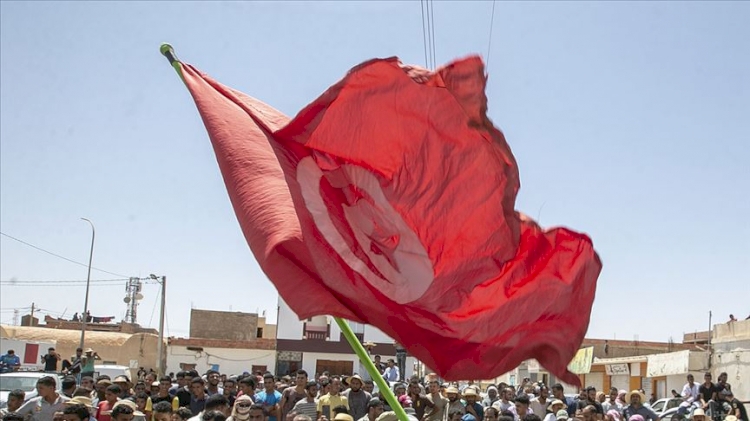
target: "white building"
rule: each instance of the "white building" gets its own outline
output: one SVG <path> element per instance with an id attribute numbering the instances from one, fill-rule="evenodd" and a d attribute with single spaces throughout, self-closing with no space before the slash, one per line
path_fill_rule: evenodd
<path id="1" fill-rule="evenodd" d="M 274 339 L 265 339 L 261 338 L 244 341 L 237 341 L 197 338 L 170 338 L 167 347 L 167 373 L 194 369 L 202 374 L 211 368 L 224 374 L 233 375 L 240 374 L 244 372 L 265 372 L 274 369 L 276 358 L 275 343 Z"/>
<path id="2" fill-rule="evenodd" d="M 744 402 L 750 401 L 750 320 L 744 320 L 714 325 L 712 333 L 712 350 L 713 350 L 711 371 L 715 380 L 719 374 L 725 371 L 728 375 L 728 383 L 732 385 L 732 390 L 736 398 Z"/>
<path id="3" fill-rule="evenodd" d="M 346 375 L 357 373 L 366 378 L 366 371 L 344 337 L 332 316 L 317 316 L 302 321 L 279 296 L 276 341 L 277 350 L 276 375 L 290 374 L 299 369 L 304 369 L 311 376 L 327 371 L 331 374 Z M 395 341 L 380 330 L 372 326 L 348 322 L 361 343 L 371 343 L 375 345 L 370 347 L 371 355 L 380 355 L 384 363 L 390 358 L 397 359 Z M 416 358 L 406 355 L 403 378 L 407 379 L 418 370 Z"/>

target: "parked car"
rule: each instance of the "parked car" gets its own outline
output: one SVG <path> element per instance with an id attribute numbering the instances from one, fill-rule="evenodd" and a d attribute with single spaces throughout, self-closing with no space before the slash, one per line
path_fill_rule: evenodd
<path id="1" fill-rule="evenodd" d="M 13 390 L 20 389 L 25 392 L 25 402 L 37 396 L 36 384 L 39 379 L 46 376 L 54 376 L 56 380 L 57 390 L 60 391 L 62 380 L 60 376 L 54 373 L 36 372 L 18 372 L 4 373 L 0 374 L 0 408 L 6 408 L 9 393 Z"/>
<path id="2" fill-rule="evenodd" d="M 659 421 L 671 421 L 672 417 L 677 414 L 680 405 L 684 400 L 681 398 L 676 398 L 663 398 L 658 400 L 651 405 L 651 409 L 657 414 Z"/>

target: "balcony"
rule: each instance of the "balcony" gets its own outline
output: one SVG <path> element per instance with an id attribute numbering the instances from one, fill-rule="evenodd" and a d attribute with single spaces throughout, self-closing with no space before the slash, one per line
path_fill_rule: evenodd
<path id="1" fill-rule="evenodd" d="M 326 326 L 312 325 L 307 323 L 303 323 L 303 340 L 327 341 L 330 336 L 330 324 L 324 325 Z"/>

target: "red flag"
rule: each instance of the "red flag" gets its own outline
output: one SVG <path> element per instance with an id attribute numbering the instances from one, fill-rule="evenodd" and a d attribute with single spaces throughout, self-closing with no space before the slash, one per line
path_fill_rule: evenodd
<path id="1" fill-rule="evenodd" d="M 207 127 L 231 200 L 245 236 L 260 265 L 284 299 L 300 318 L 328 314 L 374 325 L 406 347 L 409 352 L 446 379 L 494 378 L 533 357 L 565 382 L 577 384 L 579 379 L 565 368 L 578 349 L 586 332 L 601 264 L 588 237 L 564 228 L 546 231 L 513 210 L 519 181 L 515 160 L 501 132 L 486 117 L 485 77 L 481 59 L 473 57 L 454 62 L 433 73 L 401 65 L 396 58 L 371 60 L 355 68 L 291 120 L 265 104 L 222 85 L 188 65 L 181 65 L 183 76 Z"/>

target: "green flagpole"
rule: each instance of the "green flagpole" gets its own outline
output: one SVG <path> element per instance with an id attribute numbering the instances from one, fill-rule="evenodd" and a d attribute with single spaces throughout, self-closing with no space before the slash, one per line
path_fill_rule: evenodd
<path id="1" fill-rule="evenodd" d="M 346 320 L 338 317 L 333 317 L 350 345 L 363 364 L 373 380 L 377 384 L 380 391 L 383 395 L 391 408 L 396 414 L 400 421 L 408 421 L 407 415 L 402 407 L 398 402 L 394 394 L 371 360 L 364 347 L 352 330 Z"/>
<path id="2" fill-rule="evenodd" d="M 166 57 L 170 64 L 175 70 L 182 81 L 185 82 L 180 65 L 180 62 L 175 55 L 173 47 L 168 43 L 162 43 L 160 47 L 160 53 Z"/>
<path id="3" fill-rule="evenodd" d="M 380 391 L 385 398 L 391 408 L 395 413 L 400 421 L 409 421 L 406 413 L 403 408 L 398 402 L 395 395 L 377 369 L 364 348 L 355 335 L 346 321 L 338 317 L 334 317 L 344 336 L 363 364 L 373 380 L 377 384 Z M 185 82 L 180 63 L 175 54 L 172 46 L 167 43 L 163 43 L 160 47 L 161 54 L 165 56 L 183 82 Z"/>

